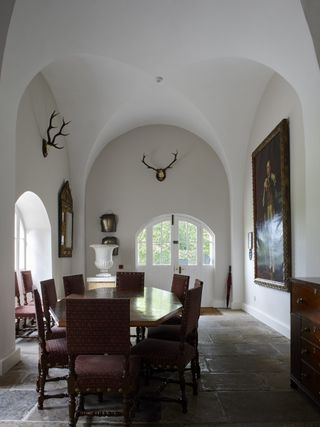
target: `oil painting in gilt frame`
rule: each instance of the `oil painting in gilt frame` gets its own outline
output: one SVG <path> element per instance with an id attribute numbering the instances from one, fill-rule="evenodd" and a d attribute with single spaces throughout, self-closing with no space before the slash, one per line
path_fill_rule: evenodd
<path id="1" fill-rule="evenodd" d="M 254 279 L 255 283 L 281 290 L 288 291 L 291 272 L 291 237 L 290 214 L 290 180 L 289 127 L 288 120 L 284 118 L 255 150 L 252 155 L 253 191 L 254 221 Z"/>

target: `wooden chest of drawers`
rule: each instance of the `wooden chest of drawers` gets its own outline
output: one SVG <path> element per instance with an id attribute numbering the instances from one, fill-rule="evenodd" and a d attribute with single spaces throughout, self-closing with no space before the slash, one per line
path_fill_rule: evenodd
<path id="1" fill-rule="evenodd" d="M 295 278 L 291 280 L 291 385 L 298 387 L 312 398 L 316 403 L 320 404 L 320 278 Z"/>

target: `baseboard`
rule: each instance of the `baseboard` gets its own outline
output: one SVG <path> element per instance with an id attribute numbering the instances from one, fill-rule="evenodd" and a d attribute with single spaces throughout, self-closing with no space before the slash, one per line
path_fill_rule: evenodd
<path id="1" fill-rule="evenodd" d="M 278 332 L 286 337 L 290 339 L 290 326 L 289 326 L 256 308 L 251 306 L 247 304 L 242 304 L 242 309 L 246 312 Z"/>
<path id="2" fill-rule="evenodd" d="M 16 348 L 13 352 L 4 358 L 0 360 L 0 376 L 3 375 L 21 360 L 20 352 L 20 348 Z"/>

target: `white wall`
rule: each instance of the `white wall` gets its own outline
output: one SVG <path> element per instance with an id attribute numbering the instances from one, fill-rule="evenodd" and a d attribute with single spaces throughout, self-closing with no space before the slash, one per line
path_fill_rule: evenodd
<path id="1" fill-rule="evenodd" d="M 53 110 L 59 111 L 56 105 L 52 94 L 43 76 L 39 73 L 30 83 L 22 97 L 18 112 L 17 127 L 16 168 L 16 198 L 28 190 L 33 192 L 39 196 L 43 203 L 47 212 L 51 226 L 52 240 L 52 274 L 56 281 L 57 293 L 62 296 L 62 275 L 70 273 L 70 258 L 58 258 L 58 192 L 65 179 L 69 179 L 68 152 L 66 141 L 60 136 L 57 140 L 58 144 L 66 147 L 60 151 L 50 147 L 48 156 L 44 158 L 42 154 L 42 138 L 45 134 L 49 119 Z M 36 272 L 37 282 L 51 277 L 42 277 Z M 56 118 L 55 124 L 60 125 L 59 119 Z M 36 244 L 39 249 L 40 240 Z M 41 257 L 37 260 L 41 263 Z"/>
<path id="2" fill-rule="evenodd" d="M 244 211 L 244 250 L 246 254 L 245 259 L 245 286 L 244 307 L 246 311 L 263 321 L 287 336 L 289 336 L 290 328 L 290 293 L 264 287 L 254 283 L 254 260 L 250 261 L 247 254 L 246 239 L 247 233 L 253 230 L 253 209 L 251 163 L 251 153 L 283 118 L 289 118 L 290 140 L 290 162 L 291 210 L 292 254 L 292 276 L 302 276 L 306 274 L 306 246 L 305 233 L 306 227 L 305 208 L 306 204 L 305 197 L 305 157 L 304 134 L 302 114 L 300 103 L 293 89 L 279 75 L 275 75 L 269 83 L 261 100 L 252 132 L 249 148 L 247 163 L 247 170 Z"/>
<path id="3" fill-rule="evenodd" d="M 135 269 L 134 248 L 135 232 L 154 217 L 168 213 L 184 213 L 199 219 L 208 225 L 216 235 L 216 266 L 214 298 L 218 305 L 225 301 L 225 284 L 230 258 L 230 213 L 228 184 L 223 166 L 211 147 L 195 135 L 180 128 L 161 125 L 154 125 L 137 128 L 121 136 L 107 145 L 96 160 L 88 177 L 86 193 L 86 270 L 88 275 L 94 275 L 98 272 L 94 266 L 94 252 L 88 246 L 93 243 L 100 243 L 105 234 L 100 231 L 99 217 L 104 213 L 113 212 L 118 216 L 117 233 L 112 233 L 119 238 L 120 247 L 118 256 L 114 258 L 114 266 L 112 272 L 116 271 L 119 264 L 123 264 L 126 270 Z M 157 167 L 163 167 L 170 163 L 173 158 L 171 152 L 179 151 L 178 160 L 167 172 L 167 177 L 162 183 L 156 180 L 154 171 L 147 168 L 141 161 L 144 152 L 147 157 L 147 162 Z"/>

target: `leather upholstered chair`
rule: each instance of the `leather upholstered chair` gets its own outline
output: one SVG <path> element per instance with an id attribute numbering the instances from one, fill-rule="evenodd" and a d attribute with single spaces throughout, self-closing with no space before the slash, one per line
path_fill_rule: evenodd
<path id="1" fill-rule="evenodd" d="M 22 280 L 24 291 L 24 303 L 25 305 L 30 304 L 34 304 L 33 297 L 33 293 L 34 285 L 32 277 L 32 274 L 30 270 L 25 270 L 27 271 L 21 271 Z M 32 295 L 28 302 L 28 294 Z"/>
<path id="2" fill-rule="evenodd" d="M 180 333 L 181 329 L 179 324 L 164 324 L 156 327 L 148 328 L 148 338 L 161 339 L 173 341 L 180 341 Z M 196 367 L 197 377 L 200 378 L 201 373 L 200 368 L 198 346 L 198 323 L 196 327 L 187 337 L 187 341 L 196 348 Z M 194 288 L 201 288 L 201 296 L 202 294 L 203 282 L 198 279 L 195 279 Z"/>
<path id="3" fill-rule="evenodd" d="M 50 307 L 54 308 L 57 302 L 57 297 L 55 283 L 54 279 L 48 279 L 50 280 L 40 281 L 41 287 L 44 315 L 46 322 L 46 339 L 59 338 L 66 337 L 66 327 L 61 327 L 54 325 L 54 322 L 51 316 L 49 311 Z"/>
<path id="4" fill-rule="evenodd" d="M 38 409 L 43 409 L 43 401 L 50 398 L 58 398 L 67 397 L 67 393 L 47 394 L 45 391 L 45 386 L 46 382 L 53 381 L 66 380 L 67 376 L 61 377 L 52 377 L 48 378 L 48 373 L 51 368 L 67 368 L 68 364 L 67 343 L 66 338 L 61 338 L 46 340 L 45 335 L 45 328 L 43 318 L 43 314 L 40 296 L 38 290 L 34 289 L 34 297 L 36 313 L 37 327 L 38 331 L 39 349 L 38 374 L 36 389 L 38 393 Z"/>
<path id="5" fill-rule="evenodd" d="M 144 272 L 128 272 L 118 271 L 116 274 L 116 287 L 118 291 L 130 292 L 131 291 L 143 292 L 144 288 Z M 132 334 L 131 337 L 135 337 L 137 342 L 141 341 L 145 336 L 145 327 L 136 327 L 136 335 Z"/>
<path id="6" fill-rule="evenodd" d="M 129 425 L 134 414 L 135 401 L 137 397 L 138 381 L 140 366 L 140 358 L 136 356 L 131 356 L 130 331 L 130 299 L 75 299 L 66 299 L 67 342 L 69 357 L 69 373 L 68 382 L 69 404 L 69 426 L 75 426 L 79 416 L 124 416 L 125 425 Z M 123 399 L 123 410 L 114 410 L 109 407 L 102 409 L 101 401 L 98 409 L 85 408 L 85 396 L 89 394 L 97 394 L 102 397 L 103 393 L 117 395 Z"/>
<path id="7" fill-rule="evenodd" d="M 63 280 L 65 294 L 65 298 L 66 297 L 71 294 L 84 294 L 85 292 L 85 288 L 84 279 L 82 274 L 78 274 L 76 275 L 63 276 Z"/>
<path id="8" fill-rule="evenodd" d="M 183 305 L 184 303 L 186 293 L 189 287 L 189 283 L 190 277 L 185 275 L 175 274 L 173 276 L 171 288 L 171 292 L 175 294 L 178 298 Z"/>
<path id="9" fill-rule="evenodd" d="M 186 293 L 189 287 L 189 283 L 190 277 L 185 275 L 175 274 L 173 276 L 171 288 L 171 292 L 175 294 L 182 304 L 183 306 Z M 172 317 L 164 322 L 164 324 L 173 325 L 177 325 L 181 324 L 181 318 L 182 314 L 181 313 L 177 315 Z"/>
<path id="10" fill-rule="evenodd" d="M 116 286 L 117 290 L 122 291 L 143 291 L 144 287 L 144 272 L 123 272 L 118 271 L 116 274 Z"/>
<path id="11" fill-rule="evenodd" d="M 21 305 L 20 295 L 20 291 L 17 277 L 17 273 L 15 271 L 15 289 L 16 305 L 15 309 L 16 329 L 16 335 L 18 335 L 20 328 L 20 321 L 23 320 L 23 326 L 25 330 L 27 325 L 27 320 L 30 319 L 31 321 L 35 321 L 35 309 L 34 305 Z M 34 327 L 31 329 L 34 330 Z"/>
<path id="12" fill-rule="evenodd" d="M 167 370 L 177 370 L 179 375 L 179 381 L 181 393 L 181 399 L 162 398 L 166 401 L 174 401 L 182 404 L 182 409 L 185 414 L 187 411 L 187 399 L 185 389 L 186 382 L 184 376 L 184 371 L 187 365 L 191 362 L 192 380 L 193 394 L 197 395 L 196 362 L 196 347 L 188 342 L 188 338 L 197 328 L 200 310 L 202 291 L 202 287 L 196 287 L 187 291 L 182 319 L 179 332 L 179 341 L 150 338 L 145 339 L 132 348 L 132 353 L 140 356 L 146 366 L 155 369 L 159 368 Z"/>

